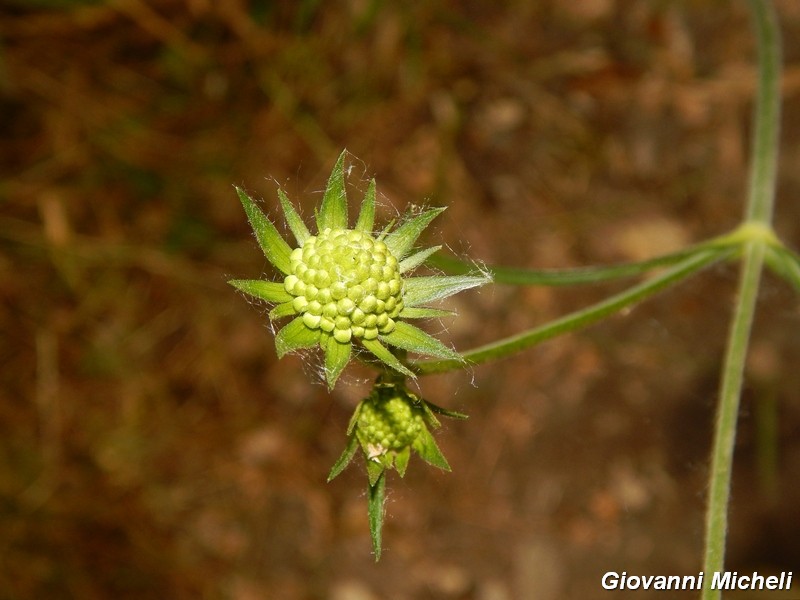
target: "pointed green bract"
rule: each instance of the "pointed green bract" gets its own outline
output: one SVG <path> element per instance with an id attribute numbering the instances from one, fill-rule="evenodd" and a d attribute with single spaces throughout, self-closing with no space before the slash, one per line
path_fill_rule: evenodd
<path id="1" fill-rule="evenodd" d="M 392 219 L 377 236 L 376 239 L 380 241 L 384 241 L 386 237 L 392 229 L 396 223 L 396 219 Z"/>
<path id="2" fill-rule="evenodd" d="M 415 443 L 414 448 L 422 459 L 433 466 L 449 472 L 451 468 L 443 454 L 441 452 L 433 437 L 427 429 L 424 429 Z"/>
<path id="3" fill-rule="evenodd" d="M 336 477 L 347 467 L 354 457 L 358 447 L 358 441 L 355 435 L 349 435 L 347 444 L 342 454 L 330 470 L 327 481 L 330 482 Z"/>
<path id="4" fill-rule="evenodd" d="M 377 483 L 384 472 L 385 468 L 379 457 L 375 458 L 368 458 L 366 463 L 369 485 L 373 486 Z"/>
<path id="5" fill-rule="evenodd" d="M 346 229 L 348 224 L 348 217 L 345 184 L 344 163 L 346 156 L 346 149 L 340 155 L 333 169 L 324 193 L 320 209 L 317 215 L 318 232 L 322 232 L 326 229 Z"/>
<path id="6" fill-rule="evenodd" d="M 446 409 L 428 401 L 423 401 L 427 409 L 434 413 L 436 413 L 446 417 L 464 420 L 468 419 L 468 415 L 459 412 Z"/>
<path id="7" fill-rule="evenodd" d="M 415 268 L 422 264 L 430 256 L 442 248 L 442 246 L 437 246 L 430 248 L 421 250 L 407 257 L 400 262 L 398 266 L 399 272 L 402 274 Z"/>
<path id="8" fill-rule="evenodd" d="M 293 298 L 285 290 L 283 283 L 260 280 L 230 280 L 228 283 L 239 290 L 257 298 L 270 302 L 277 303 L 290 302 Z"/>
<path id="9" fill-rule="evenodd" d="M 352 434 L 357 424 L 358 419 L 360 412 L 362 404 L 360 402 L 350 419 L 346 432 L 348 436 Z"/>
<path id="10" fill-rule="evenodd" d="M 445 207 L 430 209 L 404 223 L 394 231 L 386 236 L 385 241 L 386 245 L 392 253 L 398 260 L 402 260 L 409 252 L 421 233 L 430 223 L 435 217 L 445 210 Z"/>
<path id="11" fill-rule="evenodd" d="M 367 233 L 371 233 L 374 227 L 376 192 L 376 180 L 373 178 L 370 183 L 364 198 L 356 224 L 354 229 Z"/>
<path id="12" fill-rule="evenodd" d="M 382 547 L 382 530 L 384 518 L 384 512 L 386 481 L 385 473 L 382 472 L 375 483 L 370 485 L 368 491 L 368 517 L 373 548 L 376 562 L 380 560 Z"/>
<path id="13" fill-rule="evenodd" d="M 405 280 L 404 294 L 403 299 L 406 306 L 412 307 L 429 302 L 445 298 L 462 291 L 483 285 L 491 281 L 491 277 L 485 276 L 429 276 L 409 278 Z"/>
<path id="14" fill-rule="evenodd" d="M 267 259 L 277 268 L 286 275 L 290 272 L 290 259 L 291 249 L 272 223 L 258 207 L 250 196 L 240 188 L 236 186 L 237 193 L 256 236 L 258 242 Z"/>
<path id="15" fill-rule="evenodd" d="M 385 364 L 409 377 L 415 378 L 417 376 L 401 363 L 397 357 L 377 340 L 369 340 L 363 339 L 362 344 L 364 347 Z"/>
<path id="16" fill-rule="evenodd" d="M 422 407 L 425 414 L 425 420 L 432 428 L 437 429 L 441 427 L 441 423 L 436 417 L 434 413 L 427 402 L 423 401 Z"/>
<path id="17" fill-rule="evenodd" d="M 278 189 L 278 195 L 287 223 L 297 242 L 300 247 L 311 235 L 308 229 L 288 199 L 282 189 Z"/>
<path id="18" fill-rule="evenodd" d="M 411 454 L 411 446 L 406 446 L 404 449 L 396 453 L 394 465 L 399 475 L 402 477 L 405 475 L 410 458 Z"/>
<path id="19" fill-rule="evenodd" d="M 284 303 L 279 304 L 272 309 L 269 313 L 269 317 L 271 320 L 275 320 L 296 314 L 296 311 L 293 305 L 293 302 L 289 301 Z"/>
<path id="20" fill-rule="evenodd" d="M 325 349 L 325 373 L 329 389 L 333 389 L 338 378 L 350 359 L 352 345 L 349 343 L 340 343 L 334 338 L 330 336 Z"/>
<path id="21" fill-rule="evenodd" d="M 297 317 L 280 330 L 276 336 L 275 340 L 278 357 L 281 358 L 286 354 L 295 350 L 313 347 L 319 342 L 320 332 L 317 330 L 312 330 L 305 326 L 302 317 Z"/>
<path id="22" fill-rule="evenodd" d="M 386 335 L 378 336 L 384 342 L 391 345 L 408 351 L 446 359 L 463 360 L 459 354 L 445 345 L 440 341 L 415 326 L 399 320 L 392 331 Z"/>
<path id="23" fill-rule="evenodd" d="M 455 311 L 422 307 L 406 307 L 397 315 L 401 318 L 406 319 L 437 318 L 453 316 L 457 313 L 453 312 Z"/>

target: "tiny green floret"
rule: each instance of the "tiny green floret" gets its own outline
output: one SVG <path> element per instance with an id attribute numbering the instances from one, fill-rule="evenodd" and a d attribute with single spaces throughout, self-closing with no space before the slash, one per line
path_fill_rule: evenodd
<path id="1" fill-rule="evenodd" d="M 357 344 L 391 369 L 410 377 L 415 375 L 388 347 L 396 348 L 439 358 L 461 360 L 459 354 L 417 327 L 401 320 L 443 315 L 442 312 L 421 305 L 487 283 L 490 279 L 486 275 L 450 277 L 410 277 L 406 274 L 424 262 L 438 247 L 413 251 L 413 247 L 425 227 L 445 209 L 436 208 L 425 210 L 403 221 L 393 231 L 390 225 L 377 236 L 373 233 L 375 210 L 375 181 L 370 183 L 354 228 L 349 229 L 344 166 L 346 152 L 342 152 L 334 167 L 315 218 L 317 231 L 311 232 L 292 206 L 283 191 L 278 192 L 281 208 L 297 245 L 291 247 L 247 193 L 237 187 L 237 192 L 265 256 L 283 275 L 282 282 L 255 280 L 233 280 L 228 282 L 241 291 L 275 305 L 270 314 L 270 319 L 293 318 L 275 337 L 278 356 L 319 345 L 325 356 L 325 377 L 331 389 L 350 360 L 353 346 Z"/>

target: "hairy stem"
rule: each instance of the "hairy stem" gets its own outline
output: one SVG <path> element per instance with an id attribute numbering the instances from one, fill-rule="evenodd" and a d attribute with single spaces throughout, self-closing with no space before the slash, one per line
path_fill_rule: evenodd
<path id="1" fill-rule="evenodd" d="M 724 570 L 724 563 L 736 428 L 748 345 L 767 244 L 764 239 L 754 239 L 746 243 L 737 298 L 722 372 L 718 410 L 713 442 L 708 503 L 706 517 L 704 572 L 708 574 L 702 596 L 704 600 L 719 599 L 721 591 L 710 589 L 711 573 Z M 771 228 L 777 167 L 780 102 L 780 37 L 774 10 L 769 0 L 748 0 L 758 41 L 758 91 L 755 109 L 755 126 L 745 224 Z"/>
<path id="2" fill-rule="evenodd" d="M 771 224 L 773 212 L 778 158 L 778 141 L 780 125 L 781 95 L 780 91 L 781 75 L 781 46 L 780 33 L 775 12 L 771 0 L 748 0 L 757 37 L 758 49 L 758 72 L 759 76 L 754 118 L 754 136 L 750 166 L 748 199 L 745 217 L 746 221 Z"/>
<path id="3" fill-rule="evenodd" d="M 638 302 L 683 279 L 716 261 L 730 254 L 731 250 L 719 247 L 701 251 L 687 258 L 664 273 L 595 304 L 543 325 L 480 347 L 462 353 L 463 358 L 473 365 L 508 356 L 557 336 L 589 325 Z M 411 362 L 411 369 L 420 374 L 438 373 L 463 368 L 463 362 L 451 360 L 426 360 Z"/>
<path id="4" fill-rule="evenodd" d="M 721 388 L 713 444 L 708 503 L 706 518 L 706 533 L 704 571 L 707 575 L 703 595 L 703 600 L 720 599 L 720 590 L 710 590 L 711 574 L 724 569 L 724 563 L 734 448 L 744 369 L 765 250 L 764 242 L 752 242 L 747 245 L 744 257 L 735 311 L 730 331 L 722 374 Z"/>

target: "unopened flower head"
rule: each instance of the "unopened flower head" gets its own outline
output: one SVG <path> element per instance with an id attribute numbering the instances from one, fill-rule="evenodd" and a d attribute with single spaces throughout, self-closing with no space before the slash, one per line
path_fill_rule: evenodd
<path id="1" fill-rule="evenodd" d="M 464 420 L 465 415 L 442 408 L 419 397 L 407 388 L 401 377 L 395 377 L 388 374 L 380 377 L 367 397 L 357 406 L 348 428 L 348 443 L 342 455 L 331 470 L 329 480 L 337 476 L 352 460 L 358 447 L 362 448 L 371 485 L 375 483 L 386 469 L 396 469 L 400 475 L 404 476 L 412 451 L 416 453 L 425 461 L 434 466 L 449 471 L 449 465 L 439 449 L 430 431 L 441 426 L 435 414 Z"/>
<path id="2" fill-rule="evenodd" d="M 282 238 L 273 224 L 244 191 L 236 189 L 265 256 L 283 275 L 282 281 L 250 280 L 231 280 L 232 285 L 248 294 L 275 304 L 270 313 L 271 320 L 293 317 L 276 335 L 276 346 L 279 357 L 293 351 L 318 345 L 325 353 L 325 371 L 328 384 L 331 389 L 350 359 L 354 342 L 358 344 L 387 366 L 406 376 L 415 376 L 388 347 L 451 360 L 461 360 L 460 354 L 405 320 L 444 316 L 451 313 L 424 306 L 431 302 L 488 282 L 486 275 L 408 277 L 408 273 L 423 262 L 441 246 L 414 251 L 413 246 L 424 229 L 444 208 L 432 208 L 411 216 L 394 228 L 388 227 L 376 236 L 373 232 L 375 209 L 375 181 L 371 182 L 361 206 L 355 226 L 350 227 L 345 189 L 345 152 L 342 152 L 332 172 L 316 217 L 316 233 L 312 234 L 282 191 L 278 192 L 283 211 L 296 243 L 293 248 Z"/>
<path id="3" fill-rule="evenodd" d="M 291 273 L 284 280 L 284 288 L 293 298 L 293 309 L 303 317 L 306 327 L 330 334 L 339 343 L 349 343 L 352 338 L 373 340 L 394 330 L 396 319 L 404 307 L 402 298 L 403 284 L 397 260 L 384 243 L 358 230 L 335 230 L 327 229 L 315 236 L 309 237 L 300 248 L 294 249 L 291 255 Z"/>
<path id="4" fill-rule="evenodd" d="M 428 464 L 450 472 L 450 466 L 438 447 L 430 430 L 441 426 L 436 414 L 452 418 L 465 419 L 466 415 L 440 407 L 421 398 L 408 389 L 403 375 L 386 371 L 379 376 L 369 395 L 360 402 L 352 416 L 347 431 L 348 439 L 345 449 L 330 471 L 328 482 L 338 476 L 352 461 L 360 448 L 364 457 L 369 484 L 367 497 L 370 528 L 376 562 L 380 557 L 386 481 L 386 471 L 395 470 L 402 478 L 405 474 L 413 451 Z"/>
<path id="5" fill-rule="evenodd" d="M 373 459 L 390 451 L 402 450 L 412 444 L 420 434 L 424 426 L 423 411 L 418 402 L 414 402 L 410 396 L 401 394 L 392 394 L 387 397 L 373 396 L 362 403 L 356 427 L 362 443 L 367 450 L 368 458 Z"/>

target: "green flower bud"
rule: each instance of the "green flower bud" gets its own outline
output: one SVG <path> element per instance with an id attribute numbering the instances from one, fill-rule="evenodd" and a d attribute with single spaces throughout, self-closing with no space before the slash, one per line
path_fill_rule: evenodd
<path id="1" fill-rule="evenodd" d="M 408 390 L 400 378 L 386 374 L 379 378 L 369 395 L 357 407 L 348 429 L 349 442 L 346 449 L 331 471 L 330 478 L 336 477 L 352 459 L 357 445 L 360 446 L 367 460 L 367 469 L 371 484 L 386 469 L 395 468 L 400 475 L 404 476 L 412 450 L 431 465 L 449 471 L 450 467 L 432 437 L 429 428 L 439 428 L 440 424 L 434 413 L 456 418 L 467 418 L 463 414 L 446 410 L 420 398 Z"/>
<path id="2" fill-rule="evenodd" d="M 375 394 L 363 402 L 356 427 L 363 445 L 372 448 L 371 452 L 378 452 L 382 454 L 391 450 L 400 450 L 410 445 L 414 442 L 424 426 L 424 414 L 421 408 L 415 407 L 409 397 L 401 395 L 385 398 Z"/>
<path id="3" fill-rule="evenodd" d="M 377 337 L 377 326 L 385 330 L 397 315 L 391 313 L 401 300 L 402 284 L 396 260 L 383 242 L 377 242 L 367 234 L 357 230 L 327 229 L 321 233 L 305 240 L 301 252 L 292 251 L 292 258 L 300 257 L 291 263 L 292 272 L 284 278 L 284 288 L 292 297 L 293 307 L 304 319 L 304 323 L 312 329 L 320 328 L 329 333 L 334 325 L 340 332 L 335 339 L 344 339 L 349 329 L 350 337 L 372 339 Z M 313 317 L 322 316 L 322 320 L 304 318 L 309 312 Z M 330 298 L 331 302 L 321 305 L 322 298 Z M 298 285 L 302 280 L 307 284 L 304 289 Z M 387 263 L 388 257 L 392 257 L 391 268 Z M 366 290 L 374 290 L 374 294 L 366 295 Z M 360 311 L 356 313 L 356 298 Z M 370 313 L 365 320 L 363 313 Z M 387 311 L 387 301 L 391 308 Z"/>

